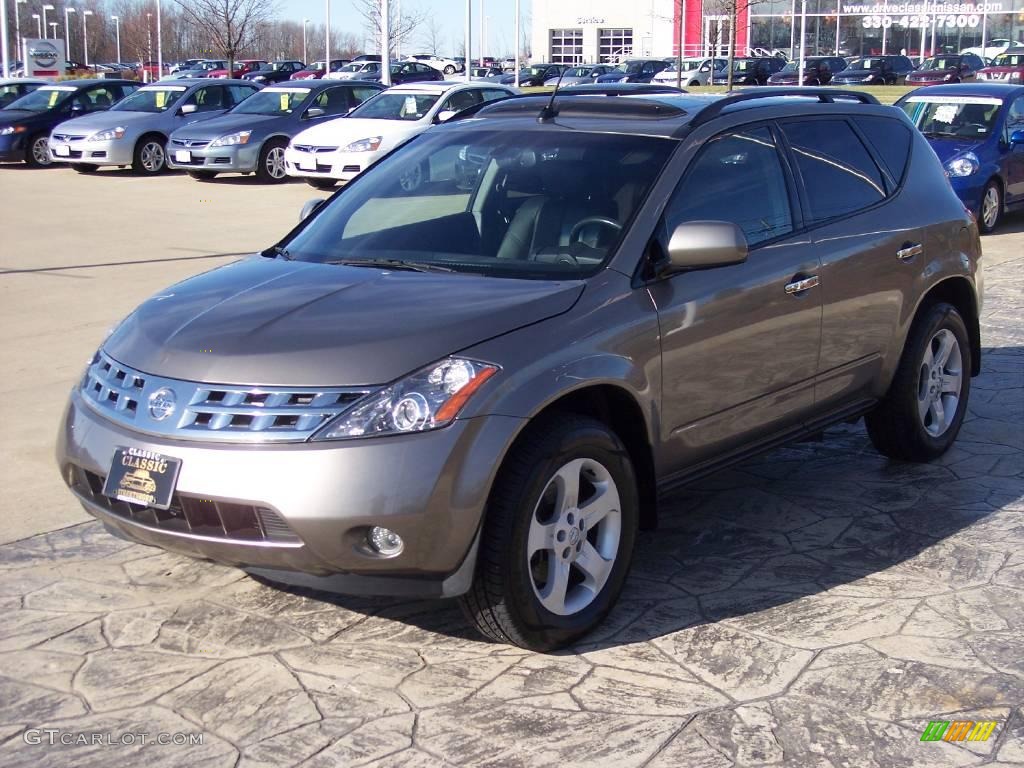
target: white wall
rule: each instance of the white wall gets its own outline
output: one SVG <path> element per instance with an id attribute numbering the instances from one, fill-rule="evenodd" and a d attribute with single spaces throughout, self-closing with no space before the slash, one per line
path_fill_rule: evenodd
<path id="1" fill-rule="evenodd" d="M 661 58 L 673 55 L 673 13 L 676 0 L 583 0 L 532 0 L 532 50 L 534 62 L 547 61 L 550 53 L 550 29 L 583 29 L 583 61 L 590 63 L 598 60 L 598 30 L 608 28 L 628 28 L 633 30 L 634 56 L 650 55 Z"/>

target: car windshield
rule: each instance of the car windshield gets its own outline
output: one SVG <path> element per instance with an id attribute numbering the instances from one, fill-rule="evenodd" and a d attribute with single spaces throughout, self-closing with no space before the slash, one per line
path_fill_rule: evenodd
<path id="1" fill-rule="evenodd" d="M 175 104 L 187 90 L 185 86 L 148 86 L 138 90 L 133 94 L 111 107 L 111 111 L 126 111 L 156 113 L 161 113 L 174 106 Z"/>
<path id="2" fill-rule="evenodd" d="M 901 106 L 918 128 L 929 138 L 983 139 L 991 133 L 1002 103 L 1001 99 L 989 97 L 963 97 L 919 96 L 908 99 Z"/>
<path id="3" fill-rule="evenodd" d="M 325 69 L 327 63 L 323 61 L 317 61 L 307 66 L 307 70 L 317 71 Z"/>
<path id="4" fill-rule="evenodd" d="M 962 60 L 958 57 L 936 57 L 927 59 L 921 66 L 919 70 L 944 70 L 958 67 Z"/>
<path id="5" fill-rule="evenodd" d="M 995 58 L 993 66 L 1014 67 L 1024 67 L 1024 54 L 1001 54 Z"/>
<path id="6" fill-rule="evenodd" d="M 14 101 L 5 108 L 23 110 L 40 113 L 49 111 L 59 107 L 64 99 L 78 89 L 70 86 L 57 86 L 45 86 Z"/>
<path id="7" fill-rule="evenodd" d="M 361 175 L 276 250 L 295 260 L 321 263 L 389 266 L 420 271 L 456 271 L 499 277 L 556 280 L 578 278 L 593 274 L 607 262 L 675 146 L 674 140 L 654 137 L 546 130 L 516 133 L 488 130 L 478 126 L 472 131 L 458 130 L 427 133 L 393 153 Z"/>
<path id="8" fill-rule="evenodd" d="M 230 111 L 234 114 L 246 114 L 276 116 L 284 116 L 292 113 L 308 96 L 310 92 L 310 88 L 286 87 L 271 87 L 258 92 L 247 98 Z"/>
<path id="9" fill-rule="evenodd" d="M 531 76 L 542 75 L 547 72 L 547 67 L 529 67 L 522 70 L 522 72 Z"/>
<path id="10" fill-rule="evenodd" d="M 875 57 L 868 57 L 860 59 L 850 67 L 854 69 L 871 70 L 878 70 L 882 69 L 885 60 L 883 58 Z"/>
<path id="11" fill-rule="evenodd" d="M 798 73 L 799 67 L 799 61 L 789 61 L 781 71 L 783 73 Z M 805 71 L 813 69 L 817 67 L 820 61 L 820 60 L 809 59 L 804 61 L 804 67 Z"/>
<path id="12" fill-rule="evenodd" d="M 363 68 L 364 64 L 362 63 L 351 63 L 344 66 L 338 71 L 343 72 L 358 72 Z"/>
<path id="13" fill-rule="evenodd" d="M 734 71 L 741 72 L 752 71 L 756 69 L 758 62 L 757 60 L 750 60 L 738 59 L 734 61 L 733 67 Z"/>
<path id="14" fill-rule="evenodd" d="M 593 69 L 592 67 L 575 67 L 565 71 L 563 76 L 566 78 L 575 77 L 588 77 Z"/>
<path id="15" fill-rule="evenodd" d="M 349 114 L 351 118 L 360 118 L 415 121 L 422 119 L 441 96 L 437 94 L 390 92 L 381 94 L 369 100 Z"/>
<path id="16" fill-rule="evenodd" d="M 642 62 L 623 62 L 614 68 L 613 72 L 628 74 L 637 74 L 641 72 L 643 66 Z"/>

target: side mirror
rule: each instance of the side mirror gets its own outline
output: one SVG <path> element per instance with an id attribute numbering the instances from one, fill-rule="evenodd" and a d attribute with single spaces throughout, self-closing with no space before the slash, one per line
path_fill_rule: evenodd
<path id="1" fill-rule="evenodd" d="M 1019 129 L 1012 132 L 1009 139 L 1009 143 L 1011 147 L 1014 147 L 1024 145 L 1024 130 Z"/>
<path id="2" fill-rule="evenodd" d="M 304 221 L 316 212 L 326 201 L 326 199 L 315 198 L 308 201 L 304 204 L 300 212 L 299 220 Z"/>
<path id="3" fill-rule="evenodd" d="M 317 107 L 311 107 L 306 110 L 305 117 L 307 119 L 311 119 L 315 118 L 320 117 L 326 114 L 324 109 Z"/>
<path id="4" fill-rule="evenodd" d="M 437 122 L 443 123 L 449 120 L 457 114 L 457 112 L 453 110 L 445 110 L 438 113 L 437 118 Z"/>
<path id="5" fill-rule="evenodd" d="M 81 104 L 76 102 L 71 104 L 70 109 L 71 114 L 81 114 L 85 112 L 85 107 Z"/>
<path id="6" fill-rule="evenodd" d="M 662 271 L 672 272 L 724 266 L 741 263 L 746 260 L 748 251 L 747 241 L 741 229 L 735 223 L 720 221 L 694 221 L 679 224 L 672 233 L 668 246 L 667 262 L 662 265 Z"/>
<path id="7" fill-rule="evenodd" d="M 181 107 L 179 111 L 181 115 L 187 115 L 195 113 L 198 109 L 198 106 L 195 104 L 186 104 Z"/>

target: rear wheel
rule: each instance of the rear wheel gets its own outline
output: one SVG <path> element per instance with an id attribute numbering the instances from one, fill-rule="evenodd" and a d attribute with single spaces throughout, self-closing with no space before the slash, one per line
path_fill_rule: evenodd
<path id="1" fill-rule="evenodd" d="M 186 171 L 191 178 L 201 181 L 210 181 L 216 178 L 218 172 L 211 171 L 195 170 Z"/>
<path id="2" fill-rule="evenodd" d="M 494 640 L 538 651 L 553 650 L 582 637 L 604 619 L 619 595 L 630 564 L 638 520 L 638 497 L 634 472 L 625 447 L 616 434 L 600 421 L 572 414 L 558 414 L 528 427 L 501 467 L 490 498 L 479 547 L 476 578 L 469 592 L 460 599 L 464 613 L 481 633 Z"/>
<path id="3" fill-rule="evenodd" d="M 1002 190 L 997 180 L 993 179 L 986 184 L 983 193 L 978 218 L 979 227 L 982 233 L 989 234 L 995 230 L 1001 218 L 1003 206 Z"/>
<path id="4" fill-rule="evenodd" d="M 133 158 L 132 169 L 136 174 L 145 175 L 156 175 L 162 173 L 166 168 L 166 157 L 164 147 L 164 140 L 162 136 L 154 135 L 148 135 L 141 138 L 136 145 Z"/>
<path id="5" fill-rule="evenodd" d="M 445 75 L 451 75 L 456 72 L 456 68 L 451 65 L 446 65 L 443 70 Z"/>
<path id="6" fill-rule="evenodd" d="M 90 174 L 95 172 L 98 170 L 98 166 L 90 164 L 80 163 L 74 163 L 70 165 L 75 171 L 81 174 Z"/>
<path id="7" fill-rule="evenodd" d="M 310 178 L 308 177 L 304 180 L 311 186 L 319 190 L 332 190 L 336 185 L 336 180 L 332 179 Z"/>
<path id="8" fill-rule="evenodd" d="M 26 161 L 30 166 L 41 167 L 45 167 L 51 165 L 53 161 L 50 155 L 48 143 L 48 134 L 39 134 L 30 138 L 26 151 Z"/>
<path id="9" fill-rule="evenodd" d="M 285 143 L 278 141 L 269 142 L 261 149 L 257 166 L 256 175 L 259 180 L 266 183 L 280 183 L 286 179 L 285 162 Z"/>
<path id="10" fill-rule="evenodd" d="M 881 403 L 865 420 L 869 436 L 877 449 L 889 458 L 918 462 L 929 461 L 943 454 L 955 441 L 967 409 L 972 365 L 969 337 L 963 319 L 955 307 L 947 303 L 938 303 L 924 310 L 914 322 L 890 389 Z"/>

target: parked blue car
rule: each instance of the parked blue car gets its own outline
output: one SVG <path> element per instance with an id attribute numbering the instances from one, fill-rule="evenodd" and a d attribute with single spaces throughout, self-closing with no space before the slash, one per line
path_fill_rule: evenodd
<path id="1" fill-rule="evenodd" d="M 903 96 L 897 103 L 924 134 L 942 162 L 953 188 L 964 203 L 976 216 L 982 233 L 990 233 L 996 228 L 1004 213 L 1016 209 L 1024 209 L 1024 86 L 992 83 L 972 83 L 932 86 L 918 89 Z"/>

